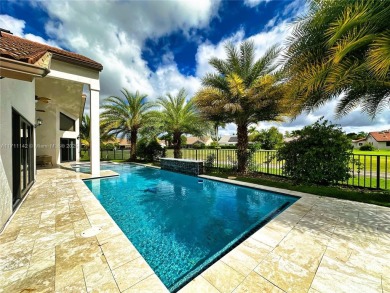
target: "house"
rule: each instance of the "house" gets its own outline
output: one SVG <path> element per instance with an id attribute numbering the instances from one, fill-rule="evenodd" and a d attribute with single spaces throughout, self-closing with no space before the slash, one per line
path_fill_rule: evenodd
<path id="1" fill-rule="evenodd" d="M 296 140 L 300 137 L 297 136 L 293 136 L 295 137 L 284 137 L 283 140 L 284 143 L 288 143 Z"/>
<path id="2" fill-rule="evenodd" d="M 367 143 L 366 138 L 359 138 L 361 139 L 352 140 L 352 144 L 354 148 L 359 148 L 365 144 Z"/>
<path id="3" fill-rule="evenodd" d="M 383 130 L 385 131 L 374 132 L 370 132 L 367 137 L 366 140 L 367 143 L 372 144 L 375 148 L 380 149 L 390 149 L 390 130 Z"/>
<path id="4" fill-rule="evenodd" d="M 218 143 L 220 143 L 218 144 L 222 146 L 225 145 L 236 145 L 238 141 L 236 135 L 226 135 L 221 137 Z"/>
<path id="5" fill-rule="evenodd" d="M 129 142 L 127 138 L 119 138 L 121 139 L 117 139 L 117 141 L 119 145 L 119 149 L 130 149 L 131 145 L 131 143 Z"/>
<path id="6" fill-rule="evenodd" d="M 51 163 L 56 166 L 63 162 L 78 161 L 80 148 L 79 133 L 79 126 L 84 109 L 86 98 L 85 91 L 90 96 L 91 138 L 90 148 L 91 152 L 91 174 L 100 175 L 99 108 L 99 95 L 100 87 L 99 74 L 103 68 L 101 64 L 84 56 L 57 48 L 28 40 L 15 36 L 8 30 L 0 29 L 0 184 L 0 231 L 35 181 L 37 163 Z"/>
<path id="7" fill-rule="evenodd" d="M 374 148 L 379 149 L 390 149 L 390 130 L 382 130 L 384 131 L 374 132 L 369 132 L 369 133 L 366 138 L 351 141 L 354 148 L 358 148 L 363 145 L 366 144 L 370 144 L 374 146 Z"/>
<path id="8" fill-rule="evenodd" d="M 212 139 L 209 137 L 189 137 L 185 138 L 187 139 L 186 143 L 186 147 L 190 148 L 194 146 L 195 145 L 204 145 L 208 146 L 212 143 Z"/>

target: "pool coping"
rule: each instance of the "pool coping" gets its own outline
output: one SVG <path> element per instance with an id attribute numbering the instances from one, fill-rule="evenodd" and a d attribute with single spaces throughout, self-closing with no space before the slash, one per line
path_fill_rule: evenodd
<path id="1" fill-rule="evenodd" d="M 390 289 L 390 268 L 380 262 L 386 257 L 386 248 L 390 242 L 386 227 L 382 226 L 379 232 L 378 221 L 364 222 L 364 231 L 354 231 L 359 222 L 360 213 L 365 221 L 365 212 L 370 212 L 371 217 L 379 217 L 384 223 L 389 217 L 390 209 L 382 207 L 314 195 L 205 175 L 201 175 L 197 177 L 300 197 L 297 201 L 237 246 L 182 288 L 179 292 L 222 292 L 301 291 L 320 292 L 344 290 L 349 291 L 353 288 L 363 291 L 374 288 L 384 291 Z M 38 171 L 37 183 L 33 186 L 8 226 L 0 235 L 0 247 L 6 237 L 18 229 L 29 231 L 29 226 L 18 227 L 20 219 L 30 215 L 29 210 L 37 210 L 35 196 L 42 198 L 42 188 L 52 188 L 57 183 L 64 179 L 64 174 L 70 179 L 65 182 L 72 186 L 72 193 L 76 193 L 85 213 L 88 224 L 63 235 L 61 229 L 55 233 L 61 237 L 54 244 L 56 249 L 70 241 L 79 241 L 82 229 L 97 226 L 103 231 L 90 239 L 101 253 L 100 257 L 94 259 L 89 263 L 82 263 L 83 270 L 81 274 L 55 276 L 55 291 L 66 291 L 82 279 L 84 280 L 80 288 L 97 289 L 110 285 L 113 291 L 124 292 L 168 292 L 167 289 L 93 194 L 73 170 L 47 169 Z M 0 266 L 0 282 L 7 289 L 25 282 L 27 277 L 21 279 L 20 274 L 35 266 L 31 259 L 28 267 L 18 268 L 15 272 L 15 277 L 10 277 L 10 272 L 2 272 Z M 351 266 L 347 261 L 353 253 L 366 255 L 370 252 L 371 257 L 359 264 L 355 258 Z M 58 190 L 58 197 L 61 204 L 71 193 L 67 191 Z M 23 234 L 19 244 L 17 237 L 12 249 L 24 244 Z M 38 207 L 45 213 L 48 208 L 46 204 Z M 370 244 L 367 239 L 375 236 L 375 244 Z M 35 218 L 23 224 L 34 225 Z M 368 225 L 376 225 L 374 233 Z M 136 164 L 152 168 L 159 167 L 140 164 Z M 366 245 L 374 245 L 375 253 L 371 247 Z M 337 273 L 333 270 L 337 263 Z M 374 262 L 367 268 L 369 261 Z M 49 172 L 58 172 L 52 176 Z M 58 261 L 56 253 L 55 267 Z M 31 252 L 34 258 L 35 249 Z M 344 254 L 348 251 L 348 259 Z"/>

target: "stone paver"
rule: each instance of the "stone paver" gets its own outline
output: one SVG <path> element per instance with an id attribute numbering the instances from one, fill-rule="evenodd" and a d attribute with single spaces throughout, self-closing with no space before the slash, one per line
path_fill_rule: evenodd
<path id="1" fill-rule="evenodd" d="M 390 292 L 390 209 L 382 207 L 293 192 L 288 193 L 302 198 L 227 254 L 180 290 L 184 293 L 197 292 Z M 38 170 L 37 180 L 19 209 L 0 236 L 0 292 L 161 292 L 168 291 L 143 258 L 81 180 L 80 174 L 64 169 Z M 101 232 L 94 236 L 84 238 L 81 233 L 93 227 L 99 227 Z M 221 179 L 228 182 L 254 187 L 259 186 Z M 261 188 L 272 191 L 287 192 L 269 187 Z M 106 176 L 115 175 L 107 172 Z"/>

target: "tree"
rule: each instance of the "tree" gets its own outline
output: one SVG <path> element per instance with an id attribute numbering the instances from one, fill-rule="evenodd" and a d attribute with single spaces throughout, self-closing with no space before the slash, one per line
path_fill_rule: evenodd
<path id="1" fill-rule="evenodd" d="M 336 110 L 338 116 L 345 115 L 360 104 L 363 111 L 373 117 L 383 108 L 387 108 L 390 97 L 390 31 L 389 27 L 390 11 L 389 1 L 366 0 L 362 1 L 343 0 L 333 1 L 309 0 L 309 12 L 298 21 L 288 42 L 289 47 L 285 55 L 286 59 L 285 67 L 289 78 L 290 95 L 301 102 L 301 109 L 310 111 L 322 105 L 333 98 L 341 96 Z"/>
<path id="2" fill-rule="evenodd" d="M 152 107 L 151 103 L 147 102 L 147 95 L 143 95 L 138 92 L 134 93 L 129 92 L 127 89 L 123 88 L 121 91 L 124 96 L 124 98 L 113 96 L 108 97 L 105 101 L 102 107 L 104 111 L 101 115 L 104 124 L 110 133 L 123 138 L 127 138 L 131 142 L 130 151 L 130 160 L 136 160 L 136 151 L 137 137 L 139 130 L 149 122 L 148 110 Z"/>
<path id="3" fill-rule="evenodd" d="M 248 159 L 248 125 L 262 121 L 270 121 L 281 120 L 282 115 L 286 115 L 288 110 L 293 111 L 291 105 L 287 105 L 284 94 L 285 90 L 285 86 L 281 83 L 282 75 L 276 69 L 275 60 L 280 50 L 276 47 L 271 47 L 261 58 L 255 61 L 254 42 L 242 42 L 238 50 L 231 42 L 225 45 L 227 56 L 226 60 L 216 58 L 216 57 L 210 59 L 209 63 L 216 69 L 217 73 L 208 73 L 202 80 L 202 87 L 196 95 L 195 102 L 202 113 L 206 118 L 212 121 L 221 121 L 225 123 L 229 123 L 234 122 L 237 126 L 237 134 L 238 138 L 237 149 L 238 172 L 246 172 Z"/>
<path id="4" fill-rule="evenodd" d="M 159 106 L 161 111 L 154 111 L 154 121 L 160 125 L 160 132 L 172 135 L 172 143 L 174 151 L 174 158 L 181 158 L 181 150 L 182 140 L 181 138 L 183 134 L 190 134 L 196 136 L 200 136 L 204 133 L 207 124 L 201 117 L 192 100 L 186 101 L 187 94 L 184 88 L 179 91 L 179 93 L 175 96 L 169 93 L 164 97 L 159 97 L 155 105 Z"/>
<path id="5" fill-rule="evenodd" d="M 84 114 L 80 125 L 80 141 L 83 146 L 88 149 L 90 148 L 90 117 L 88 114 Z M 104 122 L 103 124 L 101 120 L 100 125 L 100 141 L 103 142 L 112 142 L 115 138 L 114 134 L 109 133 L 105 127 Z"/>
<path id="6" fill-rule="evenodd" d="M 155 161 L 159 158 L 163 156 L 164 150 L 158 142 L 156 138 L 148 139 L 146 137 L 142 137 L 137 146 L 137 155 L 146 161 L 150 162 Z"/>
<path id="7" fill-rule="evenodd" d="M 284 171 L 286 175 L 299 182 L 305 182 L 326 185 L 342 181 L 346 181 L 350 176 L 350 172 L 349 165 L 351 158 L 353 148 L 348 137 L 344 133 L 341 128 L 320 119 L 312 125 L 306 126 L 300 131 L 300 135 L 297 139 L 284 144 L 278 151 L 278 160 L 285 160 Z"/>
<path id="8" fill-rule="evenodd" d="M 283 134 L 279 132 L 277 128 L 276 127 L 272 127 L 268 129 L 264 129 L 260 131 L 259 135 L 255 141 L 256 141 L 260 143 L 262 149 L 269 150 L 273 150 L 278 148 L 282 145 L 283 141 Z"/>

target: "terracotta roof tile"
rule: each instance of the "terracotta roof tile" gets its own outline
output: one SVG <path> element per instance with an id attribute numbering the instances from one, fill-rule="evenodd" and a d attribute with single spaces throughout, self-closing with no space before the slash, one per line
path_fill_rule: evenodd
<path id="1" fill-rule="evenodd" d="M 381 142 L 390 142 L 390 130 L 386 130 L 386 131 L 375 132 L 371 132 L 369 133 L 376 141 Z"/>
<path id="2" fill-rule="evenodd" d="M 8 33 L 0 32 L 0 56 L 28 63 L 33 64 L 39 60 L 47 51 L 53 54 L 53 58 L 63 60 L 70 63 L 73 63 L 90 68 L 96 69 L 100 71 L 103 69 L 103 66 L 99 63 L 82 55 L 57 48 L 25 39 L 18 37 Z"/>

